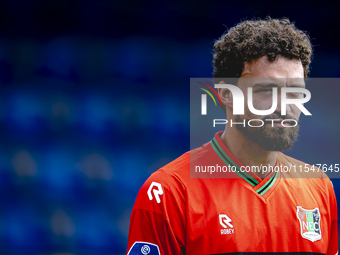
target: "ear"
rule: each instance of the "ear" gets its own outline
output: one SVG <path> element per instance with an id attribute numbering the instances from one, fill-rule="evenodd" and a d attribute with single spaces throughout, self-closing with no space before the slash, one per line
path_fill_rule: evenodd
<path id="1" fill-rule="evenodd" d="M 222 102 L 226 107 L 227 108 L 233 109 L 233 99 L 232 94 L 229 89 L 223 88 L 218 88 L 218 93 L 220 98 Z M 226 84 L 226 82 L 222 81 L 220 81 L 219 84 Z"/>

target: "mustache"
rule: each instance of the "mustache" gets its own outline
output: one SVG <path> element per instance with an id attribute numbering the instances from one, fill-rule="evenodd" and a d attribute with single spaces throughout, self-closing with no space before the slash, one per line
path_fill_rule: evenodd
<path id="1" fill-rule="evenodd" d="M 262 118 L 262 120 L 269 119 L 283 119 L 281 120 L 289 119 L 293 119 L 298 122 L 298 118 L 297 120 L 294 116 L 288 114 L 286 115 L 282 115 L 276 112 L 273 113 L 269 115 L 267 115 Z"/>

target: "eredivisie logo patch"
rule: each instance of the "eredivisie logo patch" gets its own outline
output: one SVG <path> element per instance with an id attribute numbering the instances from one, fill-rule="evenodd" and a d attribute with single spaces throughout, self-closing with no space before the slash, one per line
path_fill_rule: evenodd
<path id="1" fill-rule="evenodd" d="M 134 243 L 130 249 L 127 255 L 160 255 L 160 253 L 158 245 L 146 242 L 138 241 Z"/>
<path id="2" fill-rule="evenodd" d="M 313 242 L 321 239 L 320 217 L 320 215 L 319 208 L 317 208 L 310 210 L 305 209 L 300 206 L 297 206 L 297 216 L 299 220 L 300 224 L 301 233 L 302 237 L 309 240 Z"/>

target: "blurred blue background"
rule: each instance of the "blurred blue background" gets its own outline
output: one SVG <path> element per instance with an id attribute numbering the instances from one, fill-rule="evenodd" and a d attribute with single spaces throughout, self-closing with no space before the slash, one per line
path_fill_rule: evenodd
<path id="1" fill-rule="evenodd" d="M 129 218 L 135 198 L 140 187 L 152 172 L 189 150 L 189 86 L 191 77 L 212 77 L 211 55 L 213 43 L 224 31 L 242 19 L 270 15 L 275 18 L 288 17 L 295 22 L 298 28 L 309 31 L 315 48 L 315 56 L 312 63 L 311 77 L 339 77 L 339 35 L 338 4 L 282 2 L 269 4 L 261 1 L 164 1 L 114 1 L 92 0 L 77 1 L 55 0 L 50 1 L 34 0 L 15 0 L 0 2 L 0 229 L 0 254 L 122 254 L 126 252 Z M 337 128 L 317 134 L 309 133 L 300 139 L 298 147 L 310 138 L 317 144 L 339 137 Z M 314 155 L 329 154 L 315 146 L 314 150 L 293 150 L 290 154 L 310 163 L 328 163 L 312 161 Z M 340 181 L 333 180 L 336 192 L 340 198 Z M 338 143 L 334 143 L 329 151 L 339 150 Z"/>

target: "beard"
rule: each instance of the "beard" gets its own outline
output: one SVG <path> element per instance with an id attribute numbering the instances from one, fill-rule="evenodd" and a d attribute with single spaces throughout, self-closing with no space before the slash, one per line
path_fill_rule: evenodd
<path id="1" fill-rule="evenodd" d="M 244 134 L 246 138 L 257 144 L 261 149 L 268 151 L 282 151 L 290 149 L 296 140 L 298 135 L 299 127 L 298 120 L 290 115 L 282 116 L 276 113 L 262 117 L 262 121 L 266 124 L 260 127 L 253 127 L 240 125 L 236 125 L 237 129 Z M 295 127 L 284 127 L 286 128 L 272 127 L 272 122 L 266 122 L 265 119 L 292 119 L 296 120 L 297 124 Z M 237 114 L 235 118 L 237 122 L 241 122 L 244 120 Z M 251 119 L 245 119 L 246 123 Z"/>

